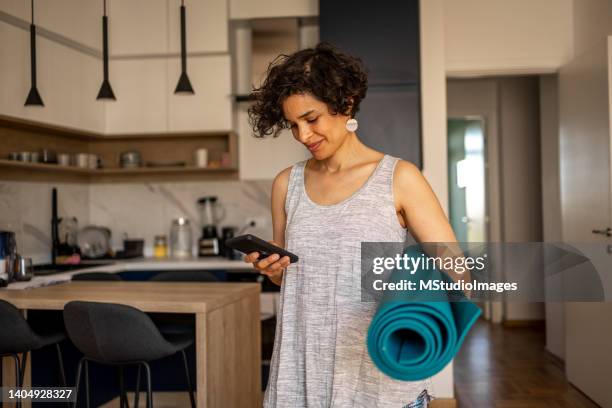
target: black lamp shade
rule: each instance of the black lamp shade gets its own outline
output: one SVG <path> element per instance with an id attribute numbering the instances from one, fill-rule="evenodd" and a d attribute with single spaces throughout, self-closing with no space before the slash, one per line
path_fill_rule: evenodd
<path id="1" fill-rule="evenodd" d="M 108 17 L 104 14 L 102 18 L 103 38 L 103 81 L 100 89 L 96 99 L 98 100 L 103 99 L 107 99 L 116 100 L 114 93 L 109 81 L 109 66 L 108 43 Z"/>
<path id="2" fill-rule="evenodd" d="M 186 70 L 186 17 L 184 4 L 180 6 L 181 27 L 181 74 L 178 82 L 174 92 L 177 93 L 184 93 L 193 94 L 195 93 L 188 76 Z"/>
<path id="3" fill-rule="evenodd" d="M 40 95 L 37 88 L 36 61 L 36 27 L 33 23 L 30 26 L 30 40 L 31 62 L 31 87 L 25 102 L 24 106 L 45 106 Z M 33 2 L 32 5 L 33 8 Z"/>

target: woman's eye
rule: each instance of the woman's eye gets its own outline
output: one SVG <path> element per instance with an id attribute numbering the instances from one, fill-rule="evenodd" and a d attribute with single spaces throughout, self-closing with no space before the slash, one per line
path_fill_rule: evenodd
<path id="1" fill-rule="evenodd" d="M 317 118 L 309 119 L 306 121 L 309 123 L 315 123 L 317 121 L 318 117 Z"/>

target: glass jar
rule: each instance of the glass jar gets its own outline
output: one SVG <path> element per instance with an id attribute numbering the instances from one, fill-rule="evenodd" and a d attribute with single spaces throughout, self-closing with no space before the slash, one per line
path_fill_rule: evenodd
<path id="1" fill-rule="evenodd" d="M 164 258 L 168 256 L 168 252 L 167 237 L 164 235 L 157 235 L 154 239 L 154 248 L 153 250 L 155 259 L 156 258 Z"/>
<path id="2" fill-rule="evenodd" d="M 172 224 L 170 234 L 170 242 L 171 256 L 177 258 L 187 258 L 192 256 L 192 229 L 189 220 L 183 216 L 172 221 Z"/>

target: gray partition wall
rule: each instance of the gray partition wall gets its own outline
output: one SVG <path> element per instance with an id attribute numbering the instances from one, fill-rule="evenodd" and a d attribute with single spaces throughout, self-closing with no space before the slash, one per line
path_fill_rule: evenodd
<path id="1" fill-rule="evenodd" d="M 320 40 L 332 43 L 348 53 L 360 57 L 364 62 L 368 71 L 369 85 L 367 95 L 357 116 L 359 123 L 358 133 L 361 140 L 373 148 L 412 162 L 422 168 L 420 84 L 419 11 L 419 0 L 386 0 L 382 3 L 369 0 L 320 0 Z"/>

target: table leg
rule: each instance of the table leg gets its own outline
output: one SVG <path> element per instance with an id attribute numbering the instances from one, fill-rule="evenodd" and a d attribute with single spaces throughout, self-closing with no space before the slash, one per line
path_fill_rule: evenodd
<path id="1" fill-rule="evenodd" d="M 261 335 L 259 297 L 259 292 L 238 301 L 206 313 L 196 313 L 196 351 L 197 373 L 197 404 L 199 408 L 234 407 L 254 408 L 261 406 Z"/>

